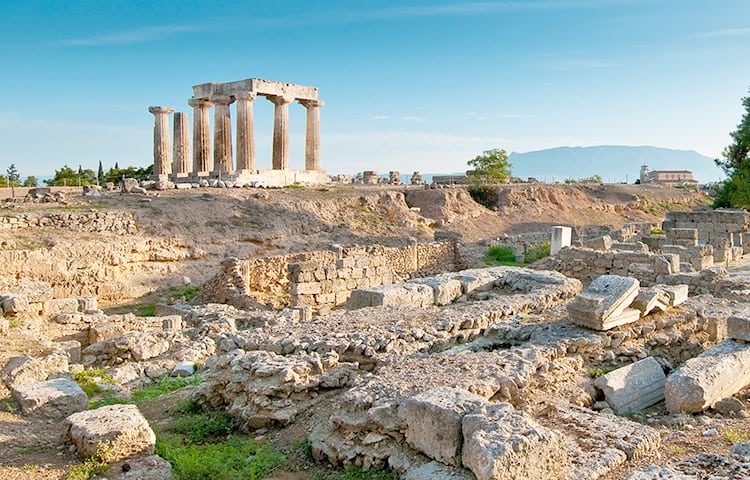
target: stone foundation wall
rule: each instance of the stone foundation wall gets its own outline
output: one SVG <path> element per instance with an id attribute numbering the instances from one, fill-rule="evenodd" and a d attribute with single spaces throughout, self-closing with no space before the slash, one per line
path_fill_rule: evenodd
<path id="1" fill-rule="evenodd" d="M 386 284 L 412 277 L 420 277 L 465 268 L 460 249 L 455 242 L 438 242 L 423 244 L 414 242 L 404 247 L 368 246 L 332 246 L 332 250 L 301 253 L 253 259 L 227 259 L 222 263 L 220 273 L 204 285 L 199 301 L 225 303 L 241 307 L 271 305 L 276 308 L 291 305 L 332 306 L 344 304 L 353 289 Z"/>
<path id="2" fill-rule="evenodd" d="M 91 233 L 111 232 L 117 234 L 135 234 L 137 230 L 135 220 L 132 214 L 127 212 L 84 212 L 80 213 L 48 213 L 43 215 L 33 214 L 28 214 L 0 217 L 0 230 L 15 230 L 44 227 L 58 228 Z"/>
<path id="3" fill-rule="evenodd" d="M 729 247 L 741 247 L 750 251 L 750 235 L 747 234 L 750 229 L 750 213 L 740 210 L 718 209 L 712 210 L 685 212 L 667 212 L 666 218 L 663 223 L 662 229 L 667 232 L 672 229 L 697 229 L 699 243 L 711 244 L 716 248 L 723 248 L 725 243 L 729 242 Z"/>

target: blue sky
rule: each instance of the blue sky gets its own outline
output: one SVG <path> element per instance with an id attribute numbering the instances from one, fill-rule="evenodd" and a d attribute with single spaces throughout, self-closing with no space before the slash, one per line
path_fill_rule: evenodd
<path id="1" fill-rule="evenodd" d="M 50 175 L 63 164 L 95 169 L 101 159 L 106 169 L 115 164 L 145 166 L 152 162 L 153 117 L 146 108 L 152 105 L 169 105 L 193 114 L 187 102 L 196 83 L 233 81 L 253 77 L 318 87 L 326 104 L 321 111 L 322 166 L 329 173 L 354 173 L 364 170 L 442 172 L 464 171 L 467 160 L 492 147 L 521 152 L 558 146 L 647 145 L 693 150 L 717 158 L 743 113 L 740 102 L 750 88 L 750 3 L 746 0 L 684 0 L 380 1 L 243 1 L 239 2 L 169 1 L 76 1 L 4 0 L 0 1 L 0 88 L 5 95 L 0 105 L 0 168 L 15 163 L 22 177 Z M 273 104 L 261 98 L 254 103 L 258 168 L 270 168 Z M 296 103 L 290 108 L 291 168 L 303 168 L 305 109 Z"/>

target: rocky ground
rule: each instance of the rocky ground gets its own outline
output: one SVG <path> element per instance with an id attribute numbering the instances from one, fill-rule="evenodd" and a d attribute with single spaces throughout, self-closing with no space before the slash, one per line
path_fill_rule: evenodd
<path id="1" fill-rule="evenodd" d="M 481 241 L 501 236 L 546 230 L 551 224 L 620 226 L 631 221 L 647 221 L 657 225 L 667 209 L 688 209 L 706 202 L 702 194 L 672 189 L 624 185 L 558 186 L 521 185 L 502 187 L 496 211 L 479 206 L 461 189 L 372 188 L 332 187 L 318 189 L 174 191 L 145 196 L 115 194 L 99 197 L 69 196 L 66 204 L 4 203 L 0 215 L 41 215 L 48 212 L 121 211 L 132 213 L 138 233 L 85 233 L 45 226 L 32 229 L 0 230 L 0 253 L 7 262 L 23 265 L 17 272 L 0 271 L 0 283 L 9 284 L 36 279 L 54 281 L 47 264 L 33 264 L 33 250 L 81 273 L 55 292 L 81 295 L 92 283 L 116 279 L 129 288 L 101 303 L 105 308 L 167 297 L 169 285 L 200 284 L 215 273 L 222 258 L 254 256 L 319 249 L 331 244 L 398 244 L 408 237 L 430 240 L 437 229 L 457 232 L 482 255 Z M 490 375 L 492 380 L 474 378 L 492 361 L 512 366 L 516 357 L 497 359 L 505 350 L 484 342 L 490 324 L 466 324 L 460 319 L 482 317 L 481 311 L 492 310 L 492 299 L 474 304 L 470 300 L 449 310 L 396 308 L 320 318 L 311 326 L 295 321 L 246 316 L 238 332 L 227 331 L 221 318 L 243 316 L 230 313 L 196 313 L 221 353 L 230 351 L 229 341 L 248 351 L 280 348 L 279 355 L 308 355 L 324 345 L 343 350 L 330 363 L 340 386 L 353 385 L 377 370 L 381 392 L 403 392 L 446 382 L 442 376 L 452 376 L 479 391 L 503 375 Z M 750 437 L 747 415 L 750 405 L 744 391 L 734 396 L 743 405 L 739 412 L 708 411 L 699 415 L 669 415 L 662 404 L 631 418 L 656 429 L 662 445 L 598 478 L 609 480 L 620 479 L 639 467 L 679 462 L 701 453 L 727 454 L 733 443 Z M 67 469 L 81 461 L 60 439 L 59 424 L 20 416 L 5 387 L 0 387 L 0 478 L 29 479 L 65 478 Z M 505 400 L 542 418 L 545 402 L 553 398 L 574 403 L 585 402 L 588 369 L 603 364 L 591 357 L 562 355 L 543 383 L 519 396 L 508 390 Z M 261 435 L 282 451 L 290 452 L 314 430 L 328 423 L 335 411 L 355 400 L 328 384 L 294 412 L 294 420 L 258 425 Z M 566 332 L 565 308 L 550 305 L 551 309 L 534 313 L 510 312 L 495 328 L 507 343 L 511 328 L 519 336 L 516 346 L 533 349 L 535 357 L 523 357 L 522 365 L 535 361 L 540 337 L 558 343 L 555 331 Z M 49 353 L 53 341 L 70 335 L 71 325 L 21 318 L 6 336 L 0 336 L 0 365 L 18 354 L 36 357 Z M 701 307 L 729 313 L 749 306 L 735 301 L 705 298 L 664 315 L 694 318 Z M 145 416 L 154 424 L 165 421 L 169 408 L 184 392 L 141 406 Z M 296 467 L 274 474 L 279 479 L 309 479 L 310 459 L 298 459 Z M 465 345 L 462 355 L 446 356 L 441 366 L 419 353 L 448 351 L 452 345 Z M 385 345 L 367 352 L 368 338 L 392 338 L 392 352 Z M 402 356 L 397 364 L 387 360 L 392 353 Z M 27 254 L 26 264 L 17 260 Z M 285 335 L 297 342 L 284 342 Z"/>

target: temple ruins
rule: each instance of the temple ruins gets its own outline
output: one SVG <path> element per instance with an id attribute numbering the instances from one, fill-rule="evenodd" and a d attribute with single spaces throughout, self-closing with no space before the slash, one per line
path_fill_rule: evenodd
<path id="1" fill-rule="evenodd" d="M 192 143 L 192 163 L 190 159 L 190 134 L 187 114 L 168 106 L 151 106 L 148 111 L 154 115 L 154 176 L 157 181 L 169 181 L 177 183 L 194 183 L 214 179 L 252 185 L 282 186 L 297 183 L 319 184 L 330 183 L 330 178 L 321 170 L 320 149 L 320 108 L 325 104 L 318 99 L 318 88 L 251 78 L 227 83 L 207 83 L 193 86 L 193 96 L 187 102 L 193 108 Z M 274 121 L 272 151 L 272 170 L 259 170 L 256 165 L 253 107 L 253 101 L 261 95 L 274 104 Z M 292 169 L 289 150 L 289 105 L 296 101 L 306 109 L 306 134 L 304 168 Z M 231 104 L 236 104 L 235 145 L 233 150 L 231 111 Z M 173 137 L 169 133 L 169 116 L 173 114 Z M 211 137 L 210 110 L 213 106 L 213 143 Z"/>

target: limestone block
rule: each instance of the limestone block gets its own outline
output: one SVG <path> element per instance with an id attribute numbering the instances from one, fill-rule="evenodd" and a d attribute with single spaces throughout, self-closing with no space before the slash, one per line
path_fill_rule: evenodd
<path id="1" fill-rule="evenodd" d="M 35 358 L 24 356 L 11 358 L 0 372 L 0 377 L 5 384 L 10 389 L 29 383 L 40 382 L 46 380 L 51 375 L 68 372 L 68 355 L 62 352 L 55 352 L 45 357 Z"/>
<path id="2" fill-rule="evenodd" d="M 154 454 L 155 435 L 149 424 L 135 405 L 111 405 L 92 410 L 79 412 L 71 415 L 65 420 L 65 436 L 76 448 L 80 456 L 86 458 L 99 451 L 105 462 L 114 462 L 138 455 L 150 455 Z"/>
<path id="3" fill-rule="evenodd" d="M 291 286 L 291 295 L 313 295 L 321 293 L 321 286 L 320 282 L 308 282 L 306 283 L 293 283 Z"/>
<path id="4" fill-rule="evenodd" d="M 462 287 L 461 282 L 448 276 L 438 275 L 440 276 L 424 278 L 410 280 L 410 283 L 415 283 L 427 285 L 433 290 L 434 300 L 434 305 L 446 305 L 450 304 L 462 295 Z"/>
<path id="5" fill-rule="evenodd" d="M 58 350 L 63 352 L 68 355 L 69 363 L 80 363 L 81 359 L 81 343 L 76 340 L 69 340 L 67 341 L 59 342 L 57 345 Z"/>
<path id="6" fill-rule="evenodd" d="M 347 301 L 347 309 L 354 309 L 373 306 L 398 305 L 409 305 L 423 308 L 432 305 L 434 300 L 433 290 L 429 286 L 410 283 L 396 284 L 377 286 L 365 289 L 354 290 Z"/>
<path id="7" fill-rule="evenodd" d="M 31 310 L 27 297 L 20 295 L 8 295 L 0 297 L 3 312 L 13 315 L 30 312 Z"/>
<path id="8" fill-rule="evenodd" d="M 727 319 L 727 335 L 730 339 L 739 340 L 746 342 L 750 342 L 750 310 L 746 310 L 731 316 Z"/>
<path id="9" fill-rule="evenodd" d="M 639 293 L 630 306 L 641 312 L 641 316 L 645 316 L 655 309 L 660 311 L 664 311 L 670 306 L 670 300 L 669 296 L 666 292 L 653 288 L 641 288 Z"/>
<path id="10" fill-rule="evenodd" d="M 410 469 L 400 477 L 403 480 L 474 480 L 475 478 L 470 471 L 460 468 L 448 466 L 438 462 L 433 461 L 416 468 Z"/>
<path id="11" fill-rule="evenodd" d="M 182 315 L 167 315 L 161 317 L 162 321 L 162 328 L 165 330 L 182 330 Z"/>
<path id="12" fill-rule="evenodd" d="M 10 324 L 8 319 L 4 317 L 0 317 L 0 335 L 7 335 L 9 331 L 10 328 Z"/>
<path id="13" fill-rule="evenodd" d="M 494 287 L 494 283 L 497 278 L 490 271 L 490 269 L 474 269 L 470 270 L 465 270 L 455 274 L 454 278 L 461 283 L 464 294 L 468 294 L 474 291 L 489 291 Z"/>
<path id="14" fill-rule="evenodd" d="M 684 284 L 670 285 L 664 285 L 660 284 L 653 287 L 665 293 L 669 298 L 669 305 L 673 307 L 677 306 L 684 302 L 688 298 L 689 290 L 689 286 Z"/>
<path id="15" fill-rule="evenodd" d="M 462 389 L 450 387 L 439 387 L 427 392 L 406 399 L 400 412 L 407 425 L 406 436 L 407 443 L 413 448 L 422 452 L 429 457 L 442 463 L 455 466 L 460 465 L 462 442 L 462 417 L 487 402 L 484 398 Z"/>
<path id="16" fill-rule="evenodd" d="M 30 282 L 21 284 L 13 285 L 3 290 L 0 295 L 9 294 L 25 296 L 30 303 L 42 303 L 47 301 L 53 299 L 53 290 L 51 286 L 48 282 Z"/>
<path id="17" fill-rule="evenodd" d="M 670 467 L 661 467 L 652 465 L 633 472 L 625 478 L 628 480 L 695 480 L 699 478 L 694 475 L 689 475 L 680 473 Z"/>
<path id="18" fill-rule="evenodd" d="M 462 426 L 464 440 L 462 456 L 462 464 L 472 471 L 478 480 L 547 479 L 563 479 L 567 469 L 567 453 L 563 436 L 538 424 L 533 420 L 514 410 L 510 403 L 487 404 L 477 412 L 464 416 Z"/>
<path id="19" fill-rule="evenodd" d="M 571 227 L 561 226 L 553 226 L 551 235 L 550 254 L 555 255 L 563 248 L 571 245 L 571 241 L 572 231 Z"/>
<path id="20" fill-rule="evenodd" d="M 196 367 L 195 363 L 190 361 L 180 361 L 172 370 L 170 376 L 175 377 L 185 377 L 193 375 L 195 373 Z"/>
<path id="21" fill-rule="evenodd" d="M 49 300 L 44 303 L 44 311 L 46 315 L 52 316 L 62 314 L 73 314 L 79 312 L 79 302 L 77 298 L 62 298 L 58 299 L 53 299 Z"/>
<path id="22" fill-rule="evenodd" d="M 79 312 L 86 312 L 96 310 L 98 309 L 97 297 L 93 296 L 87 297 L 82 296 L 77 298 L 79 305 Z"/>
<path id="23" fill-rule="evenodd" d="M 106 477 L 109 480 L 173 480 L 173 477 L 170 463 L 157 455 L 152 455 L 144 457 L 130 458 L 124 461 L 111 465 L 107 472 Z M 123 468 L 126 463 L 128 468 Z"/>
<path id="24" fill-rule="evenodd" d="M 88 408 L 88 397 L 75 381 L 61 378 L 41 382 L 24 384 L 17 387 L 12 390 L 13 397 L 17 400 L 23 413 L 27 415 L 33 414 L 50 418 L 62 418 Z"/>
<path id="25" fill-rule="evenodd" d="M 603 391 L 607 402 L 617 415 L 625 415 L 636 412 L 662 401 L 664 397 L 664 388 L 666 377 L 659 363 L 651 356 L 630 365 L 615 370 L 595 380 L 594 385 Z"/>
<path id="26" fill-rule="evenodd" d="M 737 343 L 731 340 L 726 340 L 696 357 L 689 360 L 668 376 L 665 386 L 665 399 L 668 410 L 673 413 L 683 412 L 688 413 L 698 412 L 713 406 L 719 401 L 736 393 L 750 383 L 750 345 Z"/>
<path id="27" fill-rule="evenodd" d="M 632 318 L 632 312 L 624 312 L 639 293 L 639 280 L 632 278 L 613 275 L 602 275 L 591 282 L 588 288 L 567 305 L 567 309 L 572 320 L 579 325 L 599 330 L 605 330 Z M 604 322 L 611 317 L 616 320 L 605 327 Z M 641 316 L 639 312 L 635 319 Z M 624 318 L 619 318 L 624 314 Z"/>
<path id="28" fill-rule="evenodd" d="M 609 235 L 605 235 L 593 239 L 587 240 L 583 242 L 583 247 L 592 249 L 597 250 L 605 251 L 609 250 L 612 246 L 612 239 Z"/>

